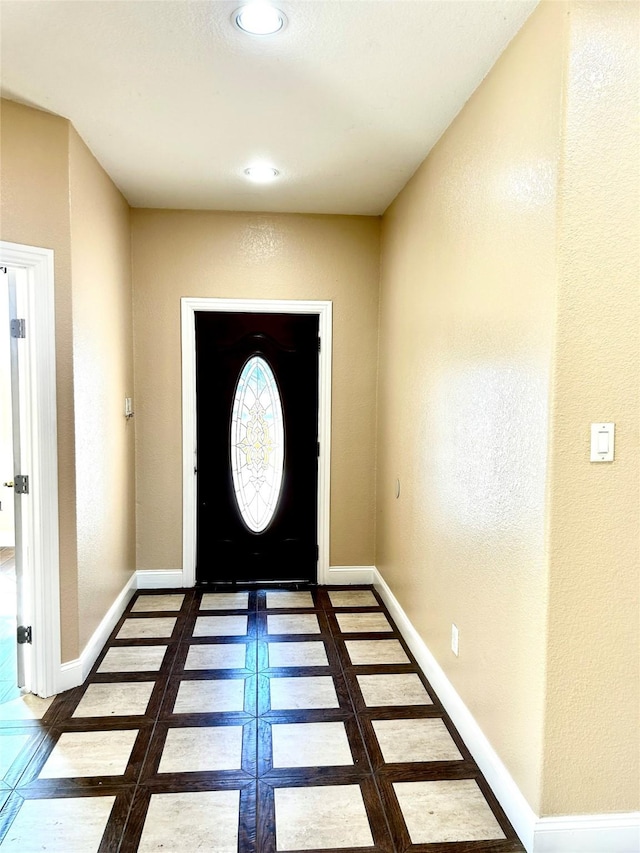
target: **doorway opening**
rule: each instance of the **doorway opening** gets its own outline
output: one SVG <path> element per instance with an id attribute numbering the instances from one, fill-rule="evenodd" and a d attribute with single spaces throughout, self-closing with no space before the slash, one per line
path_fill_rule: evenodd
<path id="1" fill-rule="evenodd" d="M 0 241 L 0 268 L 2 272 L 2 295 L 9 293 L 11 372 L 10 388 L 13 452 L 11 476 L 1 479 L 2 502 L 13 501 L 14 513 L 15 614 L 17 661 L 17 681 L 22 690 L 47 698 L 57 692 L 61 674 L 60 655 L 60 618 L 57 442 L 53 250 Z"/>
<path id="2" fill-rule="evenodd" d="M 327 582 L 329 563 L 329 488 L 330 462 L 331 338 L 332 302 L 289 300 L 241 300 L 182 298 L 183 460 L 183 586 L 221 582 Z M 279 477 L 275 443 L 272 469 L 251 470 L 245 463 L 255 461 L 247 451 L 247 428 L 264 430 L 269 400 L 278 396 L 283 391 L 283 428 L 285 436 L 304 434 L 299 451 L 284 437 L 283 446 L 289 459 L 282 462 L 282 483 L 273 485 Z M 233 421 L 233 409 L 250 411 L 242 390 L 246 379 L 261 383 L 261 411 L 246 416 L 258 419 L 251 424 Z M 294 408 L 287 398 L 296 396 L 296 371 L 298 367 L 311 387 L 300 419 L 287 422 Z M 207 551 L 210 543 L 199 534 L 226 502 L 226 515 L 211 539 L 215 549 Z M 234 350 L 221 388 L 210 386 L 211 376 L 218 376 L 220 348 L 225 359 Z M 302 500 L 303 514 L 287 528 L 284 511 Z M 288 367 L 297 350 L 305 353 L 297 367 Z M 267 460 L 267 447 L 260 440 L 255 448 Z M 286 469 L 287 461 L 294 462 L 299 481 Z M 208 449 L 218 447 L 218 459 L 208 460 Z M 266 486 L 249 481 L 264 476 L 270 479 Z M 272 506 L 263 519 L 256 506 Z M 215 405 L 198 404 L 207 393 Z M 209 353 L 211 340 L 223 342 Z M 206 478 L 214 484 L 212 493 L 207 492 Z M 268 417 L 272 417 L 279 404 L 274 403 Z M 214 429 L 213 442 L 204 447 Z M 217 403 L 222 395 L 226 402 L 220 407 Z M 277 418 L 269 423 L 277 430 Z M 266 442 L 277 434 L 271 431 Z M 310 427 L 303 431 L 302 421 Z M 243 516 L 243 502 L 248 508 Z"/>
<path id="3" fill-rule="evenodd" d="M 19 697 L 23 680 L 18 673 L 17 616 L 18 611 L 15 548 L 15 530 L 13 485 L 14 469 L 13 418 L 10 339 L 9 270 L 0 273 L 0 484 L 0 576 L 0 705 Z"/>

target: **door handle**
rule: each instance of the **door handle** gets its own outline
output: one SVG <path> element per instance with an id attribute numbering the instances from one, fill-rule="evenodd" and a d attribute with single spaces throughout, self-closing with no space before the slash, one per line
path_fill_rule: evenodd
<path id="1" fill-rule="evenodd" d="M 8 481 L 3 483 L 3 486 L 10 488 L 14 488 L 15 484 L 14 481 Z"/>

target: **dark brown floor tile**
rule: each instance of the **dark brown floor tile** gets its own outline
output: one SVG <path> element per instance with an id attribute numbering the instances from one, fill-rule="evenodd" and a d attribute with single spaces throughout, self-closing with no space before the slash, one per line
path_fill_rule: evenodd
<path id="1" fill-rule="evenodd" d="M 215 722 L 190 719 L 187 724 L 159 722 L 156 727 L 152 743 L 146 757 L 140 781 L 158 780 L 166 784 L 171 781 L 190 780 L 213 781 L 232 777 L 240 779 L 253 778 L 257 775 L 257 730 L 255 720 L 237 719 L 228 716 Z"/>
<path id="2" fill-rule="evenodd" d="M 302 669 L 291 672 L 283 669 L 269 674 L 260 674 L 258 678 L 258 715 L 267 715 L 271 718 L 288 717 L 292 712 L 303 711 L 322 717 L 331 718 L 337 712 L 353 714 L 353 705 L 343 674 L 338 671 L 322 671 L 319 675 L 313 670 L 309 671 Z"/>
<path id="3" fill-rule="evenodd" d="M 80 730 L 68 727 L 64 730 L 52 729 L 40 745 L 19 782 L 20 791 L 27 789 L 32 793 L 53 795 L 60 791 L 68 792 L 78 789 L 131 786 L 137 782 L 153 733 L 153 726 L 147 723 L 139 727 L 126 723 L 120 723 L 102 727 L 93 726 Z M 102 768 L 106 769 L 106 756 L 117 756 L 119 767 L 115 773 L 99 772 Z M 118 751 L 111 745 L 109 741 L 117 741 Z M 58 746 L 63 755 L 53 754 Z M 74 769 L 79 771 L 79 775 L 71 775 Z"/>
<path id="4" fill-rule="evenodd" d="M 261 853 L 276 853 L 276 840 L 279 848 L 303 850 L 307 853 L 317 853 L 321 850 L 333 853 L 390 853 L 394 850 L 389 834 L 387 824 L 375 786 L 369 777 L 358 778 L 355 774 L 343 773 L 330 779 L 304 779 L 294 776 L 280 778 L 277 782 L 260 782 L 258 801 L 258 848 Z"/>
<path id="5" fill-rule="evenodd" d="M 266 589 L 227 585 L 195 590 L 146 590 L 135 594 L 83 686 L 57 697 L 41 720 L 0 720 L 0 735 L 10 747 L 10 756 L 0 768 L 0 836 L 10 828 L 24 801 L 43 801 L 98 796 L 115 798 L 99 849 L 100 853 L 134 853 L 155 848 L 159 835 L 208 844 L 207 822 L 237 839 L 238 853 L 276 853 L 277 812 L 291 822 L 280 826 L 280 847 L 316 853 L 513 853 L 524 849 L 386 610 L 377 591 L 366 586 L 272 588 Z M 501 840 L 412 843 L 394 785 L 402 797 L 435 793 L 425 782 L 448 783 L 458 780 L 473 782 L 504 835 Z M 114 733 L 115 760 L 101 764 L 104 774 L 70 776 L 59 761 L 79 755 L 80 745 L 98 743 L 104 732 Z M 109 707 L 110 698 L 122 691 L 131 698 L 147 689 L 147 700 Z M 418 760 L 407 760 L 406 742 L 420 744 Z M 81 755 L 77 771 L 88 774 L 92 768 Z M 366 614 L 385 614 L 387 622 L 367 620 Z M 137 668 L 136 660 L 149 662 L 150 669 Z M 199 829 L 195 814 L 207 817 Z M 122 706 L 128 715 L 110 713 Z M 385 663 L 385 655 L 403 660 Z"/>
<path id="6" fill-rule="evenodd" d="M 219 837 L 220 826 L 216 824 L 216 819 L 214 810 L 216 795 L 231 795 L 232 802 L 237 802 L 238 817 L 236 825 L 229 828 L 229 820 L 225 821 L 224 831 L 232 830 L 237 835 L 238 853 L 256 853 L 255 833 L 256 819 L 256 782 L 229 780 L 177 782 L 168 781 L 139 785 L 135 796 L 120 848 L 119 853 L 136 853 L 144 837 L 146 817 L 154 818 L 154 807 L 164 811 L 171 825 L 169 831 L 175 832 L 181 843 L 187 842 L 183 849 L 212 849 L 210 839 Z M 165 838 L 167 850 L 173 850 L 171 838 Z M 197 821 L 189 812 L 190 807 L 196 811 Z M 206 826 L 206 819 L 213 822 L 213 826 Z"/>

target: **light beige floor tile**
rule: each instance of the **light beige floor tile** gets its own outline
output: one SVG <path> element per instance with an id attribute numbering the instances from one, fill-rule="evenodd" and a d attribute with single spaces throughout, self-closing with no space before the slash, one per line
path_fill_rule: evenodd
<path id="1" fill-rule="evenodd" d="M 355 665 L 382 664 L 394 664 L 409 663 L 410 661 L 401 644 L 398 640 L 354 640 L 345 642 L 351 662 Z"/>
<path id="2" fill-rule="evenodd" d="M 240 769 L 242 765 L 242 742 L 243 730 L 242 726 L 220 726 L 216 727 L 199 727 L 169 728 L 159 768 L 159 773 L 170 773 L 199 772 Z"/>
<path id="3" fill-rule="evenodd" d="M 268 634 L 313 634 L 320 633 L 320 628 L 316 614 L 277 614 L 267 616 L 268 630 Z"/>
<path id="4" fill-rule="evenodd" d="M 42 719 L 49 708 L 55 697 L 51 697 L 44 699 L 34 694 L 24 694 L 14 699 L 0 705 L 0 720 L 33 720 Z"/>
<path id="5" fill-rule="evenodd" d="M 346 590 L 344 591 L 332 591 L 328 593 L 333 607 L 358 607 L 379 606 L 379 602 L 371 591 L 365 590 L 356 590 L 352 591 Z"/>
<path id="6" fill-rule="evenodd" d="M 190 646 L 185 665 L 185 670 L 220 669 L 229 669 L 244 668 L 246 664 L 246 643 L 226 643 L 224 644 L 199 644 Z"/>
<path id="7" fill-rule="evenodd" d="M 3 734 L 0 729 L 0 780 L 4 776 L 27 743 L 30 739 L 28 734 Z"/>
<path id="8" fill-rule="evenodd" d="M 160 670 L 167 648 L 166 644 L 161 646 L 146 646 L 112 647 L 107 653 L 97 671 L 99 673 L 156 671 Z"/>
<path id="9" fill-rule="evenodd" d="M 192 853 L 197 850 L 209 853 L 237 853 L 240 791 L 234 790 L 152 794 L 139 847 L 137 853 Z"/>
<path id="10" fill-rule="evenodd" d="M 332 676 L 312 676 L 310 677 L 294 677 L 272 678 L 270 680 L 271 709 L 274 710 L 339 708 L 339 703 Z"/>
<path id="11" fill-rule="evenodd" d="M 406 762 L 456 761 L 462 760 L 462 756 L 456 746 L 444 723 L 439 719 L 400 719 L 396 720 L 373 720 L 372 724 L 385 761 L 389 763 Z"/>
<path id="12" fill-rule="evenodd" d="M 26 851 L 45 850 L 49 853 L 93 853 L 97 851 L 112 808 L 116 797 L 90 797 L 25 800 L 1 845 L 2 853 L 28 853 Z"/>
<path id="13" fill-rule="evenodd" d="M 178 693 L 174 707 L 173 713 L 206 713 L 242 711 L 244 707 L 244 699 L 245 679 L 219 679 L 221 680 L 182 681 Z"/>
<path id="14" fill-rule="evenodd" d="M 370 613 L 340 613 L 336 614 L 341 633 L 368 632 L 392 632 L 393 630 L 384 613 Z"/>
<path id="15" fill-rule="evenodd" d="M 315 641 L 307 642 L 268 643 L 269 667 L 294 667 L 317 666 L 328 666 L 328 660 L 324 643 Z"/>
<path id="16" fill-rule="evenodd" d="M 165 594 L 155 595 L 143 594 L 138 597 L 136 602 L 132 608 L 132 612 L 177 611 L 181 609 L 184 599 L 184 594 Z"/>
<path id="17" fill-rule="evenodd" d="M 306 591 L 274 591 L 266 593 L 267 609 L 282 608 L 314 608 L 313 598 L 310 592 Z"/>
<path id="18" fill-rule="evenodd" d="M 156 618 L 152 617 L 150 618 L 130 618 L 126 619 L 116 637 L 116 639 L 153 638 L 166 638 L 170 637 L 173 631 L 176 621 L 176 617 L 162 617 Z"/>
<path id="19" fill-rule="evenodd" d="M 249 592 L 237 592 L 235 593 L 204 593 L 200 606 L 200 610 L 230 610 L 247 609 Z"/>
<path id="20" fill-rule="evenodd" d="M 276 851 L 296 851 L 308 849 L 324 849 L 346 847 L 362 847 L 373 846 L 373 839 L 359 785 L 336 785 L 275 789 Z"/>
<path id="21" fill-rule="evenodd" d="M 195 626 L 193 632 L 193 637 L 218 636 L 245 636 L 247 632 L 248 616 L 233 615 L 231 616 L 205 616 L 197 617 Z"/>
<path id="22" fill-rule="evenodd" d="M 413 673 L 401 674 L 383 674 L 359 675 L 357 678 L 366 706 L 427 705 L 431 705 L 432 701 L 417 674 Z"/>
<path id="23" fill-rule="evenodd" d="M 81 717 L 115 716 L 143 715 L 146 711 L 155 682 L 138 682 L 90 684 L 78 706 L 72 716 L 76 718 Z"/>
<path id="24" fill-rule="evenodd" d="M 272 724 L 273 768 L 334 766 L 353 765 L 353 760 L 344 724 L 340 722 L 322 722 L 316 723 Z"/>
<path id="25" fill-rule="evenodd" d="M 458 841 L 503 840 L 505 836 L 480 790 L 474 780 L 447 780 L 443 781 L 400 782 L 393 785 L 412 843 L 441 843 Z"/>
<path id="26" fill-rule="evenodd" d="M 120 775 L 124 773 L 139 730 L 70 732 L 62 733 L 57 743 L 39 774 L 39 778 L 44 779 L 113 775 Z"/>

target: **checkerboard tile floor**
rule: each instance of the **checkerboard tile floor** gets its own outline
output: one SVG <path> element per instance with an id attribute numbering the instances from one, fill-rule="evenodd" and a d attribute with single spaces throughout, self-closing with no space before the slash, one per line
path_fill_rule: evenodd
<path id="1" fill-rule="evenodd" d="M 45 850 L 55 853 L 179 853 L 203 849 L 210 853 L 277 853 L 291 851 L 349 853 L 454 853 L 523 851 L 520 842 L 374 590 L 317 588 L 312 590 L 140 592 L 132 601 L 84 685 L 45 703 L 32 697 L 0 706 L 0 849 L 5 853 Z"/>

